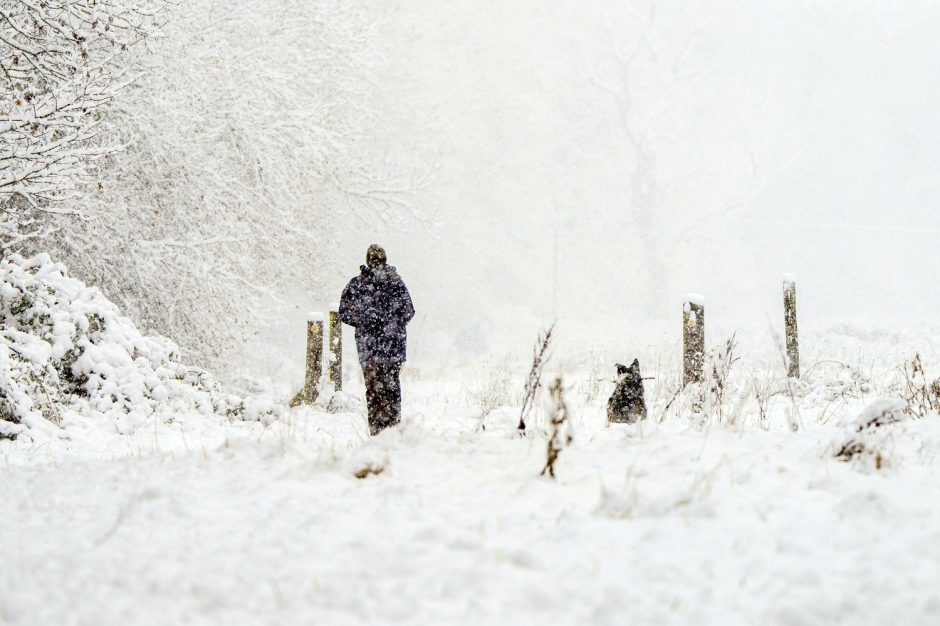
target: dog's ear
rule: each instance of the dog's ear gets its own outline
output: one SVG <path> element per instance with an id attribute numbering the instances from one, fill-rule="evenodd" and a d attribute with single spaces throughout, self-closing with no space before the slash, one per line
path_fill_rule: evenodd
<path id="1" fill-rule="evenodd" d="M 632 363 L 628 370 L 631 376 L 636 378 L 640 377 L 640 368 L 638 359 L 635 359 Z"/>
<path id="2" fill-rule="evenodd" d="M 616 363 L 617 372 L 618 376 L 621 376 L 625 374 L 629 371 L 629 370 L 630 369 L 623 365 L 618 363 L 617 365 Z"/>

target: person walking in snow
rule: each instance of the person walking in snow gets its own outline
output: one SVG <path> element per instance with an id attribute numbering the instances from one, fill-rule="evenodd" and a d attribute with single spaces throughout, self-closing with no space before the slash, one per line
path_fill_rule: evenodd
<path id="1" fill-rule="evenodd" d="M 406 357 L 406 326 L 414 316 L 415 312 L 409 292 L 395 268 L 388 265 L 385 251 L 381 246 L 374 244 L 367 249 L 366 265 L 361 266 L 360 274 L 352 279 L 343 290 L 338 313 L 342 322 L 354 327 L 358 355 L 365 381 L 370 433 L 374 436 L 384 429 L 396 425 L 400 420 L 401 402 L 400 372 Z"/>

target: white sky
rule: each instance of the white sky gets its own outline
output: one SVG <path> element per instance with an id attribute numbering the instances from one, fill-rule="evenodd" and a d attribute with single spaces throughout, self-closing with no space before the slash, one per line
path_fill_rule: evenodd
<path id="1" fill-rule="evenodd" d="M 434 140 L 441 166 L 432 186 L 415 203 L 437 223 L 431 230 L 415 225 L 406 232 L 359 232 L 343 245 L 351 275 L 371 241 L 383 242 L 412 290 L 420 314 L 412 333 L 417 358 L 458 351 L 469 356 L 528 348 L 541 324 L 558 316 L 567 337 L 628 352 L 677 332 L 682 296 L 691 291 L 706 294 L 712 338 L 735 329 L 746 333 L 779 322 L 782 274 L 798 275 L 802 327 L 813 330 L 840 323 L 889 328 L 937 327 L 940 209 L 940 80 L 940 4 L 928 2 L 666 2 L 651 13 L 646 2 L 426 0 L 406 3 L 387 17 L 382 34 L 387 64 L 381 74 L 389 119 Z"/>

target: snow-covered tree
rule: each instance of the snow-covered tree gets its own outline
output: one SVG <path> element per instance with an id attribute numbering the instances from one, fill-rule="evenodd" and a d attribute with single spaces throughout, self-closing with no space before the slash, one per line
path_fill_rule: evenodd
<path id="1" fill-rule="evenodd" d="M 721 41 L 721 24 L 712 19 L 715 7 L 709 3 L 661 3 L 654 0 L 631 0 L 612 10 L 620 23 L 615 35 L 608 29 L 607 53 L 598 58 L 590 74 L 592 85 L 606 102 L 615 103 L 618 126 L 610 131 L 620 133 L 623 149 L 617 157 L 627 164 L 629 176 L 625 177 L 626 216 L 646 272 L 648 293 L 658 293 L 663 299 L 674 271 L 664 253 L 672 240 L 687 239 L 701 227 L 702 221 L 752 204 L 779 169 L 766 154 L 776 132 L 772 123 L 765 123 L 756 128 L 738 126 L 733 129 L 740 142 L 727 142 L 722 152 L 702 159 L 697 146 L 714 141 L 710 135 L 718 124 L 704 124 L 696 109 L 704 94 L 717 91 L 710 78 L 715 72 L 715 41 Z M 759 100 L 734 103 L 742 111 L 762 105 Z M 666 226 L 671 221 L 681 227 Z"/>
<path id="2" fill-rule="evenodd" d="M 0 207 L 3 211 L 1 226 L 6 242 L 37 234 L 34 212 L 80 213 L 83 207 L 80 185 L 96 182 L 95 164 L 120 146 L 106 139 L 101 118 L 102 109 L 133 79 L 118 60 L 134 45 L 154 32 L 165 15 L 166 0 L 0 0 Z"/>
<path id="3" fill-rule="evenodd" d="M 316 300 L 321 307 L 336 297 L 315 298 L 328 267 L 329 251 L 344 229 L 382 221 L 400 221 L 412 216 L 409 193 L 422 185 L 421 174 L 393 162 L 395 139 L 382 122 L 380 97 L 371 76 L 379 61 L 374 44 L 379 14 L 371 3 L 352 0 L 280 0 L 262 3 L 225 0 L 194 0 L 178 5 L 162 34 L 134 50 L 134 61 L 143 73 L 111 106 L 107 120 L 126 149 L 102 162 L 103 186 L 88 197 L 88 220 L 53 219 L 58 228 L 39 250 L 51 250 L 81 279 L 99 286 L 141 325 L 173 337 L 189 357 L 220 369 L 244 350 L 255 361 L 273 337 L 283 339 L 292 327 L 302 334 L 301 316 Z"/>

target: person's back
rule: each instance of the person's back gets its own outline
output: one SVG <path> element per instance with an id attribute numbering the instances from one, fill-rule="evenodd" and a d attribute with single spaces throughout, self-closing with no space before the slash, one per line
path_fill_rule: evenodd
<path id="1" fill-rule="evenodd" d="M 415 313 L 408 290 L 394 267 L 388 265 L 384 249 L 374 244 L 367 252 L 367 264 L 361 267 L 361 272 L 348 283 L 341 297 L 339 315 L 343 322 L 354 327 L 359 361 L 362 366 L 366 387 L 370 432 L 375 435 L 382 429 L 399 423 L 401 407 L 400 370 L 406 359 L 407 325 Z"/>

